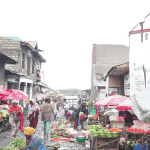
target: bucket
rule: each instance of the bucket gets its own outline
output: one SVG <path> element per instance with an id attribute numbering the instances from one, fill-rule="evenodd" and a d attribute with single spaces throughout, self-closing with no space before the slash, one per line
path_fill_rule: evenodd
<path id="1" fill-rule="evenodd" d="M 2 117 L 6 117 L 6 111 L 2 111 Z"/>
<path id="2" fill-rule="evenodd" d="M 142 150 L 142 144 L 134 144 L 134 150 Z M 146 150 L 146 143 L 144 146 L 144 150 Z"/>

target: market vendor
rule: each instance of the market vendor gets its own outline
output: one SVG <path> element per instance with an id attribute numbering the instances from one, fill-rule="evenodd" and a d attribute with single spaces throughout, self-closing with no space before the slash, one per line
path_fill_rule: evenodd
<path id="1" fill-rule="evenodd" d="M 74 129 L 75 130 L 77 130 L 77 123 L 79 119 L 79 115 L 80 109 L 79 108 L 75 108 L 72 113 L 71 116 L 72 121 L 73 119 Z"/>
<path id="2" fill-rule="evenodd" d="M 119 111 L 119 115 L 120 117 L 124 117 L 125 116 L 125 112 L 123 111 Z"/>
<path id="3" fill-rule="evenodd" d="M 26 138 L 26 147 L 24 148 L 18 148 L 21 150 L 48 150 L 48 148 L 46 148 L 42 142 L 42 139 L 34 134 L 35 133 L 35 129 L 31 127 L 28 127 L 24 129 L 24 134 Z"/>
<path id="4" fill-rule="evenodd" d="M 86 121 L 88 117 L 87 118 L 87 114 L 86 116 L 83 112 L 80 112 L 79 115 L 79 117 L 81 125 L 81 129 L 84 129 L 84 121 Z"/>
<path id="5" fill-rule="evenodd" d="M 85 105 L 83 104 L 81 104 L 80 107 L 80 111 L 84 113 L 86 115 L 88 115 L 88 110 L 87 110 Z"/>
<path id="6" fill-rule="evenodd" d="M 128 111 L 126 109 L 124 118 L 125 120 L 125 126 L 132 126 L 133 125 L 133 121 L 132 114 Z"/>

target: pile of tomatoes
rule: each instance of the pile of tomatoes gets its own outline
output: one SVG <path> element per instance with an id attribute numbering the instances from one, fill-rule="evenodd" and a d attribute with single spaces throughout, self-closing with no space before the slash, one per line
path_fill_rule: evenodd
<path id="1" fill-rule="evenodd" d="M 63 138 L 65 139 L 53 138 L 50 140 L 55 141 L 71 141 L 71 139 L 69 138 L 65 138 L 67 139 Z"/>
<path id="2" fill-rule="evenodd" d="M 146 133 L 144 129 L 131 128 L 129 128 L 125 131 L 131 132 L 144 133 L 150 134 L 150 130 L 149 129 Z"/>

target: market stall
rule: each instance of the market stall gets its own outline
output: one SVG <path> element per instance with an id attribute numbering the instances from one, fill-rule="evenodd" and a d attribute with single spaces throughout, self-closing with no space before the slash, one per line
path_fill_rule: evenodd
<path id="1" fill-rule="evenodd" d="M 92 126 L 88 126 L 87 129 L 89 129 L 90 133 L 89 136 L 90 143 L 90 147 L 94 150 L 101 149 L 115 149 L 119 150 L 119 143 L 118 143 L 120 139 L 120 132 L 122 132 L 122 130 L 113 129 L 109 129 L 102 127 L 104 126 L 96 125 L 90 125 Z"/>
<path id="2" fill-rule="evenodd" d="M 9 105 L 0 105 L 0 131 L 10 129 L 11 125 L 10 127 L 9 121 L 9 118 L 7 114 L 8 113 Z"/>

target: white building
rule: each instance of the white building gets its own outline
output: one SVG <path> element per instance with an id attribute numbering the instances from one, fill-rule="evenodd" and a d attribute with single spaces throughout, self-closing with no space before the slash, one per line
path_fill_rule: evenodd
<path id="1" fill-rule="evenodd" d="M 150 87 L 150 14 L 148 14 L 143 20 L 143 21 L 138 23 L 129 33 L 130 41 L 130 96 L 131 96 L 137 92 L 142 90 L 148 87 Z"/>

